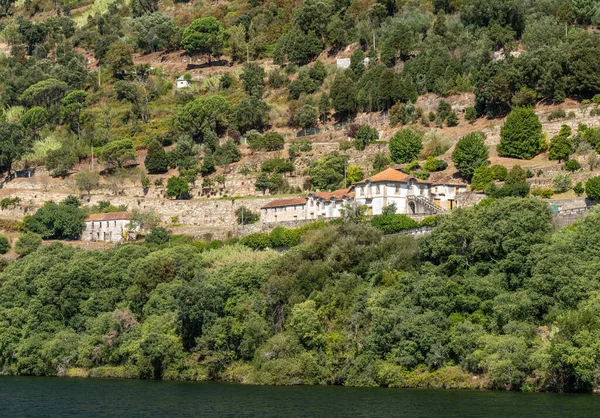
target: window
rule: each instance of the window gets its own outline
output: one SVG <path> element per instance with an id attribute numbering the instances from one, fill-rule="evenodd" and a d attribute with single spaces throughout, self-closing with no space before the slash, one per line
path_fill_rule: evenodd
<path id="1" fill-rule="evenodd" d="M 400 187 L 401 186 L 397 185 L 395 187 L 395 193 L 398 194 L 400 193 Z"/>
<path id="2" fill-rule="evenodd" d="M 455 194 L 459 194 L 460 193 L 459 188 L 460 187 L 456 187 L 455 190 Z"/>
<path id="3" fill-rule="evenodd" d="M 380 187 L 378 184 L 376 187 L 376 194 L 380 194 Z"/>

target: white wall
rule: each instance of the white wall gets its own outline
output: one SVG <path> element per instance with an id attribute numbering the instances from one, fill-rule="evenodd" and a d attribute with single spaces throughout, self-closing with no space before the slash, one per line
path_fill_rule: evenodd
<path id="1" fill-rule="evenodd" d="M 81 238 L 83 241 L 103 241 L 120 242 L 124 240 L 124 232 L 129 231 L 126 227 L 130 221 L 128 220 L 114 220 L 109 221 L 93 221 L 85 222 L 86 226 Z"/>

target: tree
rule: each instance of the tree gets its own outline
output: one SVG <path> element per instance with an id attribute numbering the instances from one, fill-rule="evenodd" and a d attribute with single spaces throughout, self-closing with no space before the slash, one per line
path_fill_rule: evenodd
<path id="1" fill-rule="evenodd" d="M 479 132 L 473 132 L 466 135 L 459 140 L 452 154 L 452 159 L 456 167 L 460 173 L 465 179 L 470 180 L 477 168 L 489 164 L 489 157 L 488 150 L 485 144 L 485 137 L 483 133 Z"/>
<path id="2" fill-rule="evenodd" d="M 344 172 L 347 162 L 347 157 L 336 152 L 332 152 L 327 154 L 320 159 L 312 163 L 309 169 L 309 173 L 313 187 L 319 190 L 334 190 L 342 187 L 344 180 Z"/>
<path id="3" fill-rule="evenodd" d="M 88 106 L 87 99 L 87 93 L 83 90 L 74 90 L 66 95 L 62 100 L 63 108 L 63 118 L 68 121 L 72 129 L 77 135 L 78 139 L 80 139 L 81 123 L 81 112 Z"/>
<path id="4" fill-rule="evenodd" d="M 372 163 L 373 169 L 377 172 L 383 171 L 387 168 L 391 161 L 389 155 L 386 153 L 381 151 L 379 152 L 378 152 L 374 155 Z"/>
<path id="5" fill-rule="evenodd" d="M 542 126 L 534 110 L 530 108 L 515 108 L 510 112 L 505 123 L 501 129 L 501 140 L 498 146 L 498 151 L 501 156 L 525 159 L 530 159 L 539 154 L 542 148 Z"/>
<path id="6" fill-rule="evenodd" d="M 98 172 L 92 171 L 81 171 L 75 175 L 75 180 L 77 188 L 81 191 L 86 193 L 90 196 L 91 191 L 95 189 L 99 186 L 100 176 Z"/>
<path id="7" fill-rule="evenodd" d="M 22 129 L 19 125 L 8 123 L 0 123 L 0 166 L 2 170 L 6 170 L 10 176 L 11 173 L 12 164 L 27 152 L 30 147 L 30 141 L 27 140 Z"/>
<path id="8" fill-rule="evenodd" d="M 318 110 L 313 105 L 305 104 L 299 109 L 294 113 L 293 120 L 294 125 L 301 128 L 305 129 L 310 128 L 316 125 L 318 118 Z"/>
<path id="9" fill-rule="evenodd" d="M 130 44 L 121 40 L 117 40 L 111 44 L 104 58 L 104 62 L 111 70 L 114 77 L 120 79 L 124 78 L 126 74 L 130 73 L 134 66 L 132 56 L 134 51 Z"/>
<path id="10" fill-rule="evenodd" d="M 264 93 L 265 84 L 264 79 L 266 75 L 264 68 L 260 65 L 256 63 L 252 62 L 248 62 L 244 65 L 242 74 L 240 75 L 240 79 L 247 94 L 261 98 Z"/>
<path id="11" fill-rule="evenodd" d="M 244 206 L 239 206 L 235 212 L 237 223 L 241 225 L 246 225 L 255 223 L 260 220 L 260 215 L 253 212 L 249 209 Z"/>
<path id="12" fill-rule="evenodd" d="M 161 51 L 177 47 L 180 35 L 180 32 L 173 19 L 169 16 L 156 12 L 145 14 L 135 19 L 133 25 L 136 32 L 136 45 L 147 53 L 152 53 L 156 51 Z"/>
<path id="13" fill-rule="evenodd" d="M 294 26 L 290 31 L 281 36 L 277 42 L 273 53 L 274 57 L 274 63 L 281 65 L 285 63 L 286 59 L 293 63 L 300 65 L 306 64 L 321 53 L 322 43 L 313 31 L 306 33 Z"/>
<path id="14" fill-rule="evenodd" d="M 571 159 L 571 160 L 566 161 L 565 165 L 565 169 L 573 173 L 581 168 L 581 164 L 576 160 L 575 159 Z"/>
<path id="15" fill-rule="evenodd" d="M 165 227 L 157 226 L 152 228 L 150 233 L 145 237 L 145 242 L 153 244 L 161 245 L 169 242 L 170 236 L 169 232 Z"/>
<path id="16" fill-rule="evenodd" d="M 555 193 L 563 193 L 571 189 L 572 185 L 571 177 L 567 174 L 560 173 L 553 177 L 553 188 L 552 188 Z"/>
<path id="17" fill-rule="evenodd" d="M 9 251 L 11 247 L 9 239 L 4 235 L 2 234 L 0 234 L 0 254 L 5 254 Z"/>
<path id="18" fill-rule="evenodd" d="M 255 189 L 264 193 L 268 190 L 269 190 L 271 184 L 270 182 L 269 175 L 265 172 L 261 172 L 258 176 L 255 182 Z"/>
<path id="19" fill-rule="evenodd" d="M 420 132 L 412 128 L 403 128 L 396 133 L 391 139 L 389 145 L 391 159 L 396 163 L 409 163 L 418 157 L 423 147 L 423 134 Z"/>
<path id="20" fill-rule="evenodd" d="M 241 156 L 238 148 L 236 144 L 229 138 L 224 144 L 217 147 L 213 155 L 216 164 L 220 166 L 228 165 L 229 164 L 240 161 Z"/>
<path id="21" fill-rule="evenodd" d="M 378 140 L 379 140 L 379 132 L 374 128 L 367 125 L 362 125 L 356 130 L 355 137 L 356 140 L 359 144 L 359 149 L 363 149 L 369 144 Z"/>
<path id="22" fill-rule="evenodd" d="M 21 118 L 21 123 L 24 128 L 29 131 L 33 132 L 36 139 L 39 139 L 39 130 L 46 125 L 48 118 L 48 113 L 46 109 L 39 106 L 35 106 L 25 112 Z"/>
<path id="23" fill-rule="evenodd" d="M 521 184 L 526 182 L 527 177 L 527 173 L 523 168 L 518 165 L 511 168 L 507 175 L 505 182 L 508 185 Z"/>
<path id="24" fill-rule="evenodd" d="M 594 201 L 600 201 L 600 176 L 596 176 L 591 178 L 586 181 L 585 186 L 585 192 L 588 198 Z"/>
<path id="25" fill-rule="evenodd" d="M 354 52 L 351 57 L 350 64 L 350 69 L 358 81 L 361 78 L 365 71 L 365 66 L 364 64 L 365 56 L 361 48 L 359 46 Z"/>
<path id="26" fill-rule="evenodd" d="M 243 99 L 238 105 L 233 112 L 232 118 L 239 131 L 243 133 L 253 129 L 260 130 L 264 129 L 269 123 L 268 107 L 266 103 L 258 97 L 253 95 L 250 95 Z"/>
<path id="27" fill-rule="evenodd" d="M 185 198 L 189 198 L 189 187 L 188 183 L 186 179 L 182 177 L 169 177 L 167 184 L 167 196 L 174 197 L 178 199 Z"/>
<path id="28" fill-rule="evenodd" d="M 552 138 L 549 148 L 548 158 L 551 160 L 566 161 L 573 152 L 573 145 L 572 141 L 569 136 L 571 133 L 571 128 L 564 124 L 561 128 L 559 135 Z"/>
<path id="29" fill-rule="evenodd" d="M 47 239 L 57 239 L 76 240 L 80 238 L 82 232 L 85 227 L 84 221 L 87 216 L 87 212 L 67 201 L 64 201 L 58 204 L 51 202 L 47 202 L 32 216 L 26 216 L 23 220 L 23 226 L 26 231 L 32 232 L 38 234 Z"/>
<path id="30" fill-rule="evenodd" d="M 48 150 L 45 161 L 47 169 L 52 172 L 52 176 L 65 178 L 67 176 L 72 168 L 79 160 L 75 150 L 70 147 L 63 144 L 60 148 L 53 150 Z"/>
<path id="31" fill-rule="evenodd" d="M 322 119 L 322 123 L 325 124 L 327 121 L 328 116 L 331 109 L 331 105 L 329 95 L 325 92 L 321 94 L 318 105 L 319 113 Z"/>
<path id="32" fill-rule="evenodd" d="M 168 170 L 169 162 L 167 155 L 163 147 L 158 140 L 154 139 L 148 144 L 147 153 L 144 164 L 149 174 L 154 174 L 164 173 Z"/>
<path id="33" fill-rule="evenodd" d="M 331 102 L 335 111 L 342 115 L 346 116 L 355 114 L 358 109 L 357 94 L 356 86 L 354 80 L 345 72 L 337 75 L 336 76 L 330 91 L 330 96 Z"/>
<path id="34" fill-rule="evenodd" d="M 131 161 L 136 159 L 135 147 L 132 141 L 128 139 L 123 139 L 110 142 L 100 149 L 99 156 L 100 161 L 104 163 L 111 169 L 118 168 L 122 168 L 123 166 Z"/>
<path id="35" fill-rule="evenodd" d="M 15 244 L 15 251 L 19 256 L 23 257 L 34 252 L 41 246 L 42 242 L 42 238 L 40 235 L 30 232 L 25 232 L 19 236 Z"/>
<path id="36" fill-rule="evenodd" d="M 489 167 L 483 165 L 475 169 L 471 181 L 471 190 L 485 190 L 489 185 L 493 183 L 494 177 L 493 170 Z"/>
<path id="37" fill-rule="evenodd" d="M 212 64 L 211 57 L 214 56 L 219 58 L 223 50 L 225 33 L 218 20 L 213 17 L 206 17 L 194 20 L 183 32 L 181 43 L 182 48 L 190 55 L 201 54 L 206 54 L 208 59 L 209 66 Z"/>
<path id="38" fill-rule="evenodd" d="M 20 99 L 25 103 L 31 106 L 43 106 L 48 109 L 60 101 L 68 88 L 67 83 L 53 78 L 48 78 L 30 86 L 21 94 Z"/>
<path id="39" fill-rule="evenodd" d="M 203 133 L 208 130 L 215 131 L 226 129 L 228 125 L 228 118 L 231 111 L 231 107 L 228 101 L 224 97 L 217 95 L 212 96 L 207 96 L 198 98 L 186 104 L 179 112 L 177 116 L 176 124 L 179 130 L 184 133 L 193 137 L 198 140 L 202 138 Z"/>
<path id="40" fill-rule="evenodd" d="M 573 188 L 574 192 L 578 195 L 576 196 L 581 196 L 585 191 L 585 189 L 582 182 L 580 180 Z"/>
<path id="41" fill-rule="evenodd" d="M 364 179 L 364 174 L 360 168 L 360 167 L 354 165 L 350 165 L 347 167 L 346 174 L 346 181 L 348 185 L 350 185 L 360 181 Z"/>

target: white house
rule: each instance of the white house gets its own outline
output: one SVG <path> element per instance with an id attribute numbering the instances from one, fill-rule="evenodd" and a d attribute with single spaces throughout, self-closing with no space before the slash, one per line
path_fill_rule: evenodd
<path id="1" fill-rule="evenodd" d="M 116 243 L 135 239 L 137 229 L 131 229 L 129 225 L 130 223 L 128 212 L 116 212 L 112 213 L 91 214 L 85 221 L 85 227 L 81 239 L 85 241 L 107 241 Z"/>
<path id="2" fill-rule="evenodd" d="M 457 207 L 456 200 L 459 195 L 467 191 L 467 185 L 444 183 L 435 183 L 424 181 L 393 168 L 389 168 L 377 174 L 357 183 L 347 189 L 342 189 L 331 192 L 319 192 L 311 193 L 306 197 L 291 199 L 276 200 L 264 206 L 261 210 L 261 222 L 269 223 L 298 220 L 329 219 L 341 217 L 345 206 L 350 203 L 355 202 L 366 207 L 368 215 L 381 215 L 384 208 L 393 204 L 396 208 L 396 213 L 401 214 L 420 216 L 447 212 Z"/>
<path id="3" fill-rule="evenodd" d="M 187 80 L 182 76 L 179 76 L 176 80 L 176 85 L 177 89 L 184 88 L 191 86 L 191 81 Z"/>

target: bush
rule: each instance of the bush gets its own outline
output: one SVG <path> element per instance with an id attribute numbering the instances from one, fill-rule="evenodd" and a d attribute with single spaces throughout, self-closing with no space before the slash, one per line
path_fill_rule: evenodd
<path id="1" fill-rule="evenodd" d="M 459 124 L 459 120 L 457 115 L 454 111 L 452 112 L 451 112 L 447 118 L 447 126 L 449 127 L 453 127 L 458 125 Z"/>
<path id="2" fill-rule="evenodd" d="M 510 171 L 508 173 L 505 182 L 510 185 L 511 184 L 516 184 L 525 183 L 527 178 L 527 174 L 525 170 L 521 167 L 518 165 L 512 167 Z"/>
<path id="3" fill-rule="evenodd" d="M 530 185 L 527 183 L 522 183 L 506 184 L 499 188 L 493 183 L 486 189 L 485 193 L 489 196 L 497 199 L 511 197 L 526 197 L 530 190 Z"/>
<path id="4" fill-rule="evenodd" d="M 548 121 L 558 120 L 559 119 L 563 119 L 567 117 L 567 115 L 564 109 L 557 109 L 553 111 L 548 115 Z"/>
<path id="5" fill-rule="evenodd" d="M 585 192 L 588 198 L 589 198 L 594 201 L 599 201 L 600 199 L 600 176 L 596 176 L 596 177 L 591 178 L 586 182 L 585 187 Z"/>
<path id="6" fill-rule="evenodd" d="M 411 128 L 404 128 L 397 132 L 390 141 L 389 145 L 391 157 L 392 160 L 397 163 L 407 163 L 417 158 L 423 147 L 423 135 L 422 133 Z"/>
<path id="7" fill-rule="evenodd" d="M 452 154 L 452 159 L 456 167 L 460 173 L 465 179 L 470 180 L 478 167 L 487 166 L 489 157 L 488 150 L 485 144 L 485 137 L 483 133 L 479 132 L 473 132 L 466 135 L 459 140 Z"/>
<path id="8" fill-rule="evenodd" d="M 471 189 L 476 191 L 483 190 L 487 189 L 494 179 L 494 174 L 493 170 L 489 167 L 485 166 L 481 166 L 476 169 L 472 178 Z"/>
<path id="9" fill-rule="evenodd" d="M 434 172 L 437 171 L 442 171 L 446 169 L 448 165 L 447 161 L 436 159 L 432 156 L 429 156 L 424 164 L 422 168 L 428 171 Z"/>
<path id="10" fill-rule="evenodd" d="M 274 158 L 266 161 L 262 163 L 261 168 L 261 172 L 274 173 L 285 173 L 294 171 L 294 166 L 293 162 L 287 161 L 282 158 L 278 157 L 279 158 Z"/>
<path id="11" fill-rule="evenodd" d="M 0 235 L 0 254 L 6 254 L 10 249 L 10 244 L 9 240 L 5 235 L 1 234 Z"/>
<path id="12" fill-rule="evenodd" d="M 365 148 L 369 144 L 379 139 L 379 134 L 377 130 L 373 128 L 368 125 L 362 125 L 356 130 L 355 137 L 359 144 L 359 149 L 361 150 Z"/>
<path id="13" fill-rule="evenodd" d="M 531 194 L 534 196 L 541 197 L 547 199 L 551 198 L 554 193 L 552 189 L 548 188 L 535 188 L 531 190 Z"/>
<path id="14" fill-rule="evenodd" d="M 284 148 L 285 141 L 283 136 L 277 132 L 271 131 L 262 136 L 258 132 L 254 131 L 250 131 L 246 136 L 248 143 L 249 147 L 254 150 L 273 151 L 280 150 Z"/>
<path id="15" fill-rule="evenodd" d="M 244 206 L 241 206 L 236 209 L 235 213 L 238 224 L 242 225 L 246 225 L 255 223 L 260 220 L 260 215 L 253 212 L 249 209 Z"/>
<path id="16" fill-rule="evenodd" d="M 584 187 L 581 181 L 577 183 L 573 188 L 574 191 L 577 195 L 578 196 L 582 195 L 585 191 Z"/>
<path id="17" fill-rule="evenodd" d="M 419 223 L 405 215 L 401 214 L 384 214 L 375 216 L 371 220 L 371 225 L 376 228 L 380 230 L 385 234 L 390 234 L 397 233 L 403 230 L 416 228 L 419 227 Z"/>
<path id="18" fill-rule="evenodd" d="M 511 157 L 529 160 L 541 152 L 543 136 L 542 133 L 542 126 L 534 110 L 530 108 L 514 108 L 507 117 L 506 123 L 501 127 L 501 140 L 498 146 L 498 154 L 504 157 Z"/>
<path id="19" fill-rule="evenodd" d="M 556 193 L 563 193 L 571 189 L 572 185 L 571 177 L 567 174 L 560 173 L 553 177 L 553 191 Z"/>
<path id="20" fill-rule="evenodd" d="M 15 252 L 20 256 L 25 256 L 34 252 L 39 248 L 42 243 L 42 238 L 40 235 L 30 232 L 26 232 L 20 236 L 17 240 L 15 244 Z"/>
<path id="21" fill-rule="evenodd" d="M 565 169 L 571 172 L 574 172 L 580 169 L 581 168 L 581 164 L 576 160 L 573 159 L 569 160 L 565 163 Z"/>
<path id="22" fill-rule="evenodd" d="M 474 123 L 477 119 L 478 118 L 476 108 L 471 106 L 471 107 L 466 108 L 465 113 L 465 119 L 471 123 Z"/>
<path id="23" fill-rule="evenodd" d="M 498 165 L 493 165 L 491 168 L 493 172 L 494 179 L 500 181 L 505 181 L 507 177 L 508 173 L 508 171 L 506 167 L 502 165 L 496 164 Z"/>
<path id="24" fill-rule="evenodd" d="M 164 244 L 168 242 L 170 233 L 166 228 L 159 226 L 153 228 L 149 234 L 145 238 L 145 242 L 160 245 Z"/>
<path id="25" fill-rule="evenodd" d="M 181 177 L 172 177 L 168 179 L 167 186 L 167 196 L 172 197 L 179 198 L 177 199 L 184 198 L 189 198 L 189 187 L 188 182 L 185 178 Z"/>

